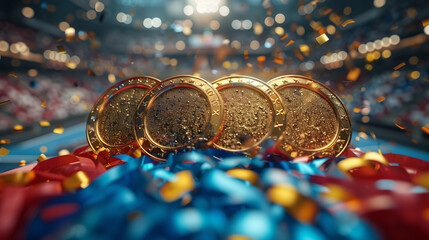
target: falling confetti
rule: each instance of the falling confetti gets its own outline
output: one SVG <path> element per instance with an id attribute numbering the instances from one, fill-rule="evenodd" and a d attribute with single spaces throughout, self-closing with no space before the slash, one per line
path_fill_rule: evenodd
<path id="1" fill-rule="evenodd" d="M 284 40 L 284 39 L 288 38 L 288 33 L 287 33 L 283 35 L 280 40 Z"/>
<path id="2" fill-rule="evenodd" d="M 284 57 L 275 57 L 273 60 L 273 62 L 279 64 L 283 64 L 284 62 Z"/>
<path id="3" fill-rule="evenodd" d="M 287 47 L 295 42 L 294 40 L 291 40 L 284 46 Z"/>
<path id="4" fill-rule="evenodd" d="M 423 126 L 422 125 L 421 130 L 427 134 L 429 134 L 429 126 Z"/>
<path id="5" fill-rule="evenodd" d="M 8 100 L 0 102 L 0 106 L 3 106 L 11 103 L 11 100 Z"/>
<path id="6" fill-rule="evenodd" d="M 63 38 L 60 38 L 55 41 L 60 42 L 64 40 Z"/>
<path id="7" fill-rule="evenodd" d="M 379 101 L 379 103 L 384 101 L 385 99 L 386 98 L 382 96 L 378 98 L 377 101 L 378 103 Z"/>
<path id="8" fill-rule="evenodd" d="M 88 70 L 88 75 L 94 77 L 97 75 L 91 70 Z"/>
<path id="9" fill-rule="evenodd" d="M 353 23 L 355 23 L 355 21 L 351 19 L 349 19 L 342 23 L 342 26 L 345 27 L 350 24 Z"/>
<path id="10" fill-rule="evenodd" d="M 266 61 L 266 57 L 264 56 L 258 56 L 257 59 L 258 62 L 262 62 Z"/>
<path id="11" fill-rule="evenodd" d="M 248 50 L 245 50 L 244 53 L 244 58 L 246 59 L 250 58 L 248 56 Z"/>
<path id="12" fill-rule="evenodd" d="M 429 18 L 422 21 L 422 26 L 425 27 L 428 25 L 429 25 Z"/>
<path id="13" fill-rule="evenodd" d="M 45 120 L 42 120 L 38 123 L 40 123 L 40 126 L 45 127 L 46 127 L 50 126 L 50 122 Z"/>
<path id="14" fill-rule="evenodd" d="M 329 37 L 324 33 L 322 34 L 314 39 L 316 39 L 316 40 L 319 44 L 320 45 L 321 45 L 327 42 L 328 40 L 329 42 Z"/>
<path id="15" fill-rule="evenodd" d="M 20 167 L 22 167 L 26 165 L 26 161 L 25 160 L 21 160 L 18 165 Z"/>
<path id="16" fill-rule="evenodd" d="M 15 73 L 13 72 L 9 72 L 11 73 L 8 73 L 8 77 L 9 76 L 17 78 L 19 76 Z"/>
<path id="17" fill-rule="evenodd" d="M 62 127 L 58 127 L 54 128 L 53 132 L 57 134 L 63 134 L 64 130 L 64 128 Z"/>
<path id="18" fill-rule="evenodd" d="M 356 107 L 354 107 L 353 110 L 355 113 L 360 113 L 361 111 L 361 109 Z"/>
<path id="19" fill-rule="evenodd" d="M 314 0 L 311 2 L 309 2 L 313 5 L 316 5 L 321 2 L 318 0 Z"/>
<path id="20" fill-rule="evenodd" d="M 66 53 L 66 52 L 65 48 L 61 45 L 58 45 L 57 47 L 58 53 L 62 54 L 65 53 Z"/>
<path id="21" fill-rule="evenodd" d="M 1 147 L 0 150 L 0 156 L 4 157 L 5 156 L 9 154 L 10 152 L 11 151 L 3 147 Z"/>
<path id="22" fill-rule="evenodd" d="M 11 140 L 10 142 L 10 139 L 0 139 L 0 145 L 9 144 L 10 144 Z"/>
<path id="23" fill-rule="evenodd" d="M 41 162 L 47 160 L 47 158 L 45 154 L 40 154 L 40 155 L 37 159 L 38 162 Z"/>
<path id="24" fill-rule="evenodd" d="M 404 125 L 397 123 L 394 124 L 399 128 L 403 130 L 404 129 L 406 129 L 406 125 L 405 127 Z"/>
<path id="25" fill-rule="evenodd" d="M 41 105 L 42 107 L 46 108 L 47 104 L 46 105 L 46 101 L 43 101 Z"/>
<path id="26" fill-rule="evenodd" d="M 14 128 L 14 132 L 18 132 L 23 131 L 24 127 L 21 125 L 15 125 Z"/>
<path id="27" fill-rule="evenodd" d="M 399 64 L 392 69 L 397 70 L 406 65 L 405 62 L 403 62 Z"/>
<path id="28" fill-rule="evenodd" d="M 355 68 L 353 69 L 348 72 L 347 77 L 346 75 L 347 80 L 351 81 L 355 81 L 359 78 L 361 71 L 361 69 L 359 68 Z"/>

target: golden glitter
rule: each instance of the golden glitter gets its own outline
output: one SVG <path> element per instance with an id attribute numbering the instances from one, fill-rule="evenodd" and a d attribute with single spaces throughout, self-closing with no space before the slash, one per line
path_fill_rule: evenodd
<path id="1" fill-rule="evenodd" d="M 403 62 L 399 64 L 392 69 L 397 70 L 406 65 L 405 62 Z"/>
<path id="2" fill-rule="evenodd" d="M 213 86 L 217 88 L 224 101 L 225 115 L 225 124 L 219 138 L 215 143 L 215 147 L 231 151 L 245 151 L 257 146 L 271 135 L 275 140 L 283 131 L 284 127 L 285 109 L 279 95 L 270 87 L 265 83 L 257 79 L 245 76 L 234 76 L 219 79 L 213 82 Z"/>
<path id="3" fill-rule="evenodd" d="M 344 26 L 345 28 L 348 24 L 355 23 L 355 21 L 351 19 L 349 19 L 345 21 L 342 23 L 343 28 Z"/>
<path id="4" fill-rule="evenodd" d="M 351 120 L 346 108 L 338 96 L 337 96 L 325 86 L 318 82 L 304 76 L 292 75 L 286 75 L 271 80 L 267 83 L 274 87 L 281 96 L 285 105 L 286 113 L 286 129 L 282 135 L 281 139 L 278 143 L 285 153 L 292 157 L 313 155 L 318 156 L 337 156 L 341 154 L 350 142 L 351 134 Z"/>
<path id="5" fill-rule="evenodd" d="M 222 124 L 223 111 L 222 106 L 222 100 L 215 88 L 206 81 L 196 76 L 177 76 L 166 80 L 153 87 L 145 96 L 138 106 L 135 122 L 135 137 L 141 148 L 145 152 L 155 159 L 162 161 L 165 160 L 169 153 L 181 149 L 202 145 L 211 145 L 211 141 L 215 138 L 218 131 Z"/>
<path id="6" fill-rule="evenodd" d="M 155 85 L 160 82 L 158 79 L 150 77 L 135 77 L 119 82 L 106 91 L 98 100 L 92 109 L 87 122 L 87 139 L 92 149 L 96 152 L 103 147 L 113 154 L 121 149 L 126 147 L 134 142 L 134 130 L 133 126 L 134 122 L 135 112 L 139 103 L 146 93 Z"/>

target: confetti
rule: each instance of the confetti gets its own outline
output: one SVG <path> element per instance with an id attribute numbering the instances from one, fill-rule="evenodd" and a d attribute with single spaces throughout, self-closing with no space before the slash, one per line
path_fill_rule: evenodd
<path id="1" fill-rule="evenodd" d="M 361 109 L 356 107 L 354 107 L 353 110 L 355 113 L 360 113 L 361 111 Z"/>
<path id="2" fill-rule="evenodd" d="M 87 74 L 90 76 L 95 77 L 96 75 L 92 70 L 88 70 Z"/>
<path id="3" fill-rule="evenodd" d="M 58 127 L 54 128 L 53 132 L 57 134 L 63 134 L 64 130 L 64 128 L 62 127 Z"/>
<path id="4" fill-rule="evenodd" d="M 347 77 L 346 75 L 347 80 L 351 81 L 355 81 L 359 78 L 361 71 L 361 69 L 359 68 L 355 68 L 353 69 L 348 72 Z"/>
<path id="5" fill-rule="evenodd" d="M 428 25 L 429 25 L 429 18 L 422 21 L 422 26 L 425 27 Z"/>
<path id="6" fill-rule="evenodd" d="M 284 40 L 284 39 L 288 38 L 288 33 L 285 33 L 281 38 L 280 40 Z"/>
<path id="7" fill-rule="evenodd" d="M 40 154 L 40 155 L 37 159 L 38 162 L 42 162 L 46 160 L 47 160 L 47 158 L 45 154 Z"/>
<path id="8" fill-rule="evenodd" d="M 10 152 L 11 151 L 3 147 L 1 147 L 0 150 L 0 156 L 4 157 L 5 156 L 9 154 Z"/>
<path id="9" fill-rule="evenodd" d="M 394 124 L 399 128 L 403 130 L 404 129 L 406 129 L 406 125 L 405 127 L 404 125 L 397 123 Z"/>
<path id="10" fill-rule="evenodd" d="M 86 173 L 82 171 L 79 171 L 75 174 L 66 179 L 62 184 L 62 185 L 64 188 L 64 189 L 72 192 L 78 189 L 83 188 L 81 189 L 88 187 L 90 183 L 90 179 Z"/>
<path id="11" fill-rule="evenodd" d="M 394 26 L 390 28 L 391 31 L 397 29 L 398 27 L 399 26 Z"/>
<path id="12" fill-rule="evenodd" d="M 0 106 L 3 106 L 11 103 L 11 100 L 8 100 L 0 102 Z"/>
<path id="13" fill-rule="evenodd" d="M 9 76 L 17 78 L 19 76 L 15 73 L 13 72 L 9 72 L 11 73 L 8 73 L 8 77 Z"/>
<path id="14" fill-rule="evenodd" d="M 46 108 L 47 104 L 46 106 L 46 101 L 43 101 L 41 105 L 42 107 Z"/>
<path id="15" fill-rule="evenodd" d="M 64 40 L 63 38 L 60 38 L 55 41 L 60 42 Z"/>
<path id="16" fill-rule="evenodd" d="M 283 64 L 284 62 L 284 57 L 275 57 L 273 61 L 275 63 L 279 64 Z"/>
<path id="17" fill-rule="evenodd" d="M 9 144 L 10 144 L 11 140 L 10 142 L 10 139 L 0 139 L 0 145 Z"/>
<path id="18" fill-rule="evenodd" d="M 328 40 L 329 42 L 329 38 L 324 32 L 323 34 L 315 38 L 317 42 L 321 45 L 327 42 Z"/>
<path id="19" fill-rule="evenodd" d="M 257 59 L 258 62 L 262 62 L 266 61 L 266 57 L 264 56 L 258 56 Z"/>
<path id="20" fill-rule="evenodd" d="M 374 132 L 370 132 L 371 135 L 374 140 L 376 140 L 376 136 Z"/>
<path id="21" fill-rule="evenodd" d="M 355 23 L 355 21 L 351 19 L 349 19 L 344 22 L 342 24 L 343 27 L 346 27 L 348 24 Z"/>
<path id="22" fill-rule="evenodd" d="M 379 103 L 385 101 L 385 97 L 382 96 L 377 99 L 377 100 Z"/>
<path id="23" fill-rule="evenodd" d="M 248 56 L 248 50 L 245 50 L 244 53 L 244 58 L 246 59 L 250 58 Z"/>
<path id="24" fill-rule="evenodd" d="M 321 2 L 318 0 L 314 0 L 311 2 L 309 2 L 313 5 L 316 5 Z"/>
<path id="25" fill-rule="evenodd" d="M 24 127 L 21 125 L 15 125 L 14 128 L 15 129 L 12 131 L 17 132 L 23 131 Z"/>
<path id="26" fill-rule="evenodd" d="M 20 167 L 22 167 L 26 165 L 26 161 L 25 160 L 21 160 L 18 165 Z"/>
<path id="27" fill-rule="evenodd" d="M 331 13 L 332 11 L 332 9 L 330 8 L 327 9 L 322 11 L 321 12 L 322 15 L 327 15 Z"/>
<path id="28" fill-rule="evenodd" d="M 405 62 L 403 62 L 399 64 L 392 69 L 397 70 L 406 65 Z"/>
<path id="29" fill-rule="evenodd" d="M 429 134 L 429 126 L 423 126 L 422 125 L 421 130 L 427 134 Z"/>
<path id="30" fill-rule="evenodd" d="M 62 54 L 65 53 L 66 53 L 66 52 L 65 48 L 61 45 L 58 45 L 57 47 L 58 53 Z"/>
<path id="31" fill-rule="evenodd" d="M 284 46 L 287 47 L 295 42 L 294 40 L 291 40 Z"/>
<path id="32" fill-rule="evenodd" d="M 40 123 L 40 126 L 45 127 L 46 127 L 50 126 L 50 122 L 45 120 L 42 120 L 38 123 Z"/>

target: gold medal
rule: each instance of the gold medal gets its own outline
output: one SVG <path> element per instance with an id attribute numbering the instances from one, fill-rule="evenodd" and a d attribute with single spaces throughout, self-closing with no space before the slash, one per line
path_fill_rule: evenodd
<path id="1" fill-rule="evenodd" d="M 126 152 L 121 152 L 126 148 L 130 149 L 134 142 L 133 126 L 135 113 L 138 104 L 145 94 L 155 85 L 161 81 L 152 77 L 141 76 L 127 79 L 116 84 L 107 90 L 97 101 L 93 107 L 88 118 L 86 131 L 87 135 L 87 140 L 91 148 L 96 152 L 103 148 L 107 149 L 113 155 Z"/>
<path id="2" fill-rule="evenodd" d="M 222 127 L 223 107 L 222 98 L 213 86 L 205 80 L 194 76 L 177 76 L 166 80 L 156 85 L 152 90 L 147 93 L 138 106 L 135 121 L 135 136 L 139 145 L 146 154 L 157 160 L 164 161 L 167 157 L 169 153 L 179 150 L 193 147 L 197 144 L 204 143 L 209 146 L 215 138 L 218 131 Z"/>
<path id="3" fill-rule="evenodd" d="M 352 133 L 352 128 L 349 114 L 345 106 L 337 95 L 324 85 L 307 77 L 294 75 L 285 75 L 273 79 L 268 82 L 281 96 L 286 108 L 286 129 L 278 142 L 279 146 L 287 155 L 292 157 L 303 156 L 314 156 L 318 157 L 333 156 L 339 156 L 346 148 L 350 141 Z"/>
<path id="4" fill-rule="evenodd" d="M 247 151 L 257 146 L 267 139 L 271 136 L 275 141 L 283 133 L 286 120 L 285 109 L 280 96 L 274 89 L 264 82 L 258 79 L 246 76 L 232 76 L 222 78 L 217 80 L 212 83 L 214 87 L 218 90 L 224 102 L 225 114 L 225 121 L 224 126 L 218 138 L 214 143 L 215 147 L 225 150 L 238 152 Z"/>

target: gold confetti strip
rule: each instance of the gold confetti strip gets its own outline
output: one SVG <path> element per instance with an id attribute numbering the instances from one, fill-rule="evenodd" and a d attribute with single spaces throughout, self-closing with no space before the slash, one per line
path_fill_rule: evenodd
<path id="1" fill-rule="evenodd" d="M 329 42 L 329 37 L 325 34 L 327 33 L 324 33 L 319 36 L 315 38 L 317 42 L 321 45 L 327 42 L 328 40 Z"/>
<path id="2" fill-rule="evenodd" d="M 399 64 L 392 69 L 397 70 L 406 65 L 406 64 L 407 63 L 403 62 Z"/>
<path id="3" fill-rule="evenodd" d="M 421 130 L 427 134 L 429 134 L 429 126 L 423 126 L 422 125 Z"/>
<path id="4" fill-rule="evenodd" d="M 18 165 L 20 167 L 22 167 L 26 165 L 26 161 L 25 160 L 21 160 Z"/>
<path id="5" fill-rule="evenodd" d="M 356 67 L 356 68 L 353 69 L 348 72 L 347 77 L 346 75 L 347 80 L 351 81 L 355 81 L 359 78 L 361 71 L 361 69 Z"/>
<path id="6" fill-rule="evenodd" d="M 234 169 L 231 169 L 226 172 L 229 175 L 235 178 L 247 181 L 252 184 L 256 184 L 259 180 L 259 176 L 254 172 L 250 170 L 246 169 L 243 169 L 238 168 Z"/>
<path id="7" fill-rule="evenodd" d="M 63 181 L 62 186 L 63 186 L 65 190 L 72 191 L 72 192 L 78 189 L 83 188 L 81 189 L 88 187 L 90 183 L 90 180 L 86 173 L 82 171 L 79 171 L 65 180 Z"/>
<path id="8" fill-rule="evenodd" d="M 66 53 L 66 52 L 65 48 L 61 45 L 58 45 L 57 47 L 58 53 L 62 54 L 65 53 Z"/>
<path id="9" fill-rule="evenodd" d="M 46 105 L 46 101 L 43 101 L 41 105 L 42 107 L 46 108 L 47 104 Z"/>
<path id="10" fill-rule="evenodd" d="M 258 56 L 257 59 L 258 62 L 265 62 L 266 61 L 266 57 L 264 56 Z"/>
<path id="11" fill-rule="evenodd" d="M 279 64 L 283 64 L 284 62 L 284 57 L 275 57 L 273 61 L 275 63 Z"/>
<path id="12" fill-rule="evenodd" d="M 333 9 L 329 8 L 328 9 L 321 11 L 322 16 L 323 15 L 327 15 L 333 11 L 331 10 Z"/>
<path id="13" fill-rule="evenodd" d="M 5 156 L 9 154 L 10 152 L 11 151 L 3 147 L 1 147 L 0 150 L 0 156 L 4 157 Z"/>
<path id="14" fill-rule="evenodd" d="M 57 134 L 63 134 L 64 130 L 64 128 L 62 127 L 58 127 L 54 128 L 53 132 Z"/>
<path id="15" fill-rule="evenodd" d="M 161 187 L 160 192 L 159 192 L 162 198 L 167 202 L 171 202 L 176 200 L 183 196 L 186 193 L 194 189 L 194 181 L 193 176 L 191 172 L 187 170 L 183 171 L 182 171 L 175 174 L 177 180 L 169 182 L 171 181 L 166 182 L 164 186 Z"/>
<path id="16" fill-rule="evenodd" d="M 377 161 L 385 165 L 389 165 L 389 163 L 386 158 L 382 155 L 380 149 L 379 152 L 368 152 L 364 154 L 361 158 L 366 161 L 370 161 L 369 160 L 373 161 Z"/>
<path id="17" fill-rule="evenodd" d="M 314 0 L 311 2 L 309 2 L 313 5 L 316 5 L 321 2 L 318 0 Z"/>
<path id="18" fill-rule="evenodd" d="M 3 106 L 11 103 L 11 100 L 8 100 L 0 102 L 0 106 Z"/>
<path id="19" fill-rule="evenodd" d="M 23 131 L 24 127 L 21 125 L 18 124 L 14 126 L 14 132 L 18 132 Z"/>
<path id="20" fill-rule="evenodd" d="M 371 135 L 374 140 L 376 140 L 376 136 L 374 132 L 370 132 Z"/>
<path id="21" fill-rule="evenodd" d="M 11 140 L 10 142 L 10 139 L 0 139 L 0 145 L 9 144 L 10 144 Z"/>
<path id="22" fill-rule="evenodd" d="M 295 42 L 294 40 L 291 40 L 284 46 L 287 47 Z"/>
<path id="23" fill-rule="evenodd" d="M 361 109 L 357 107 L 354 107 L 353 110 L 355 113 L 360 113 L 361 111 Z"/>
<path id="24" fill-rule="evenodd" d="M 391 31 L 397 29 L 398 27 L 399 26 L 394 26 L 390 28 Z"/>
<path id="25" fill-rule="evenodd" d="M 16 73 L 12 72 L 8 73 L 8 76 L 11 76 L 17 78 L 18 76 Z"/>
<path id="26" fill-rule="evenodd" d="M 60 38 L 55 41 L 60 42 L 64 40 L 63 38 Z"/>
<path id="27" fill-rule="evenodd" d="M 349 19 L 344 22 L 342 24 L 343 27 L 346 27 L 348 24 L 355 23 L 355 21 L 351 19 Z"/>
<path id="28" fill-rule="evenodd" d="M 248 50 L 245 50 L 244 53 L 244 58 L 247 59 L 248 59 Z"/>
<path id="29" fill-rule="evenodd" d="M 397 123 L 394 124 L 399 128 L 403 130 L 404 129 L 406 129 L 406 125 L 405 127 L 404 125 Z"/>
<path id="30" fill-rule="evenodd" d="M 50 126 L 50 122 L 45 120 L 42 120 L 38 123 L 40 123 L 40 126 L 45 127 L 46 127 Z"/>
<path id="31" fill-rule="evenodd" d="M 47 158 L 45 154 L 41 154 L 37 159 L 38 162 L 42 162 L 46 160 L 47 160 Z"/>
<path id="32" fill-rule="evenodd" d="M 429 25 L 429 18 L 422 21 L 422 26 L 425 27 L 428 25 Z"/>
<path id="33" fill-rule="evenodd" d="M 385 97 L 382 96 L 378 98 L 377 101 L 378 102 L 380 103 L 381 102 L 385 101 Z"/>

